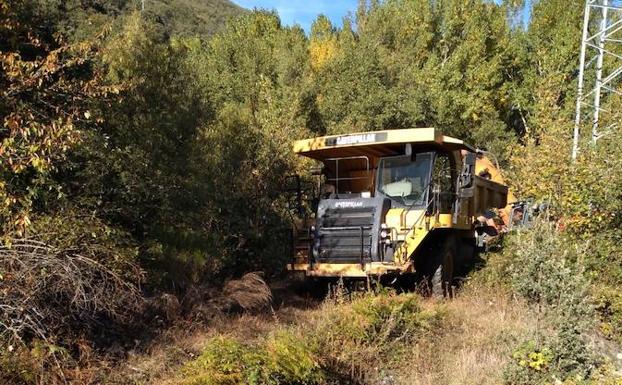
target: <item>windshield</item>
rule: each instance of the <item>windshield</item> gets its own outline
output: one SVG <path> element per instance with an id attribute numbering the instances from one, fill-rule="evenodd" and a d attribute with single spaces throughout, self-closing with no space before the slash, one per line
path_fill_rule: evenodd
<path id="1" fill-rule="evenodd" d="M 384 158 L 380 160 L 379 166 L 378 183 L 378 191 L 383 194 L 405 205 L 423 205 L 429 181 L 432 157 L 431 153 L 417 154 L 414 162 L 409 155 Z"/>

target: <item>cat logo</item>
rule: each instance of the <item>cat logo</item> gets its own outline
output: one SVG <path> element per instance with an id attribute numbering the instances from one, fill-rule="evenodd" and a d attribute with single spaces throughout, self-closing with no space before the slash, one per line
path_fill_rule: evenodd
<path id="1" fill-rule="evenodd" d="M 339 137 L 335 140 L 337 145 L 347 145 L 376 142 L 376 133 L 367 133 L 369 134 L 364 134 L 344 136 Z"/>
<path id="2" fill-rule="evenodd" d="M 362 201 L 345 201 L 343 202 L 339 202 L 335 203 L 335 207 L 338 208 L 356 208 L 364 206 Z"/>

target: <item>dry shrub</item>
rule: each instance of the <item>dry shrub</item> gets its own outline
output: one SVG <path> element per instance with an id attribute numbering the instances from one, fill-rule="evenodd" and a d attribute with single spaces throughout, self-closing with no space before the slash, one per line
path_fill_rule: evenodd
<path id="1" fill-rule="evenodd" d="M 247 273 L 239 279 L 230 281 L 226 283 L 223 289 L 222 308 L 226 311 L 238 310 L 249 311 L 255 311 L 270 308 L 272 300 L 272 293 L 270 288 L 258 273 Z"/>
<path id="2" fill-rule="evenodd" d="M 142 297 L 138 286 L 143 274 L 130 260 L 125 260 L 102 244 L 93 242 L 91 234 L 80 242 L 73 239 L 69 246 L 62 244 L 69 239 L 62 237 L 54 244 L 33 237 L 13 240 L 11 245 L 0 245 L 0 383 L 26 384 L 41 383 L 51 384 L 72 382 L 76 378 L 87 374 L 84 352 L 96 344 L 109 342 L 108 337 L 114 335 L 115 339 L 129 333 L 125 328 L 133 324 L 143 306 Z"/>
<path id="3" fill-rule="evenodd" d="M 239 279 L 230 280 L 221 288 L 208 285 L 192 286 L 188 288 L 180 300 L 176 296 L 169 293 L 160 293 L 146 299 L 147 319 L 155 322 L 160 325 L 172 325 L 176 322 L 185 320 L 200 328 L 206 325 L 211 325 L 215 319 L 217 320 L 231 313 L 247 313 L 252 314 L 271 309 L 272 299 L 272 294 L 271 290 L 259 273 L 247 273 Z"/>
<path id="4" fill-rule="evenodd" d="M 0 304 L 0 338 L 15 341 L 38 339 L 51 342 L 58 333 L 68 332 L 67 327 L 79 325 L 84 329 L 95 327 L 101 316 L 116 321 L 126 321 L 141 307 L 141 296 L 137 286 L 103 264 L 92 256 L 83 255 L 71 249 L 59 249 L 34 239 L 18 239 L 10 246 L 0 246 L 0 292 L 2 300 Z M 139 273 L 133 265 L 127 268 L 134 270 L 138 280 Z"/>
<path id="5" fill-rule="evenodd" d="M 154 297 L 145 299 L 149 315 L 149 318 L 169 323 L 178 319 L 182 313 L 182 306 L 179 300 L 175 295 L 168 293 L 162 293 Z"/>

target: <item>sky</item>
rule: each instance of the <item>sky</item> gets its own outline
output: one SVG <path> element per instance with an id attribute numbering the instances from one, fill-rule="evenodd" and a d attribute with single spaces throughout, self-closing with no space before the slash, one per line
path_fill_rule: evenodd
<path id="1" fill-rule="evenodd" d="M 339 27 L 341 26 L 343 17 L 350 13 L 354 14 L 358 4 L 358 0 L 233 0 L 233 2 L 245 8 L 250 9 L 258 8 L 271 10 L 276 9 L 284 25 L 300 24 L 308 34 L 312 23 L 319 14 L 323 14 L 327 16 L 333 24 Z M 525 20 L 528 18 L 528 14 L 524 15 Z M 526 1 L 531 4 L 531 0 Z M 501 2 L 499 0 L 494 1 Z"/>
<path id="2" fill-rule="evenodd" d="M 233 0 L 233 2 L 247 9 L 262 8 L 271 10 L 276 9 L 284 25 L 291 25 L 298 24 L 302 26 L 306 32 L 309 32 L 312 23 L 319 14 L 323 14 L 327 16 L 335 26 L 342 26 L 342 18 L 350 12 L 354 13 L 356 11 L 358 0 L 260 0 Z"/>

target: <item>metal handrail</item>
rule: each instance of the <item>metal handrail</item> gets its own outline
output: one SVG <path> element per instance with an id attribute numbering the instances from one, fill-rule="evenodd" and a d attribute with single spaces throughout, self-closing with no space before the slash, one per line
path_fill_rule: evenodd
<path id="1" fill-rule="evenodd" d="M 334 181 L 336 182 L 335 189 L 335 193 L 339 195 L 339 186 L 338 184 L 340 179 L 339 176 L 339 160 L 343 160 L 364 159 L 366 162 L 366 171 L 369 172 L 370 170 L 369 165 L 370 167 L 370 161 L 368 156 L 352 156 L 348 157 L 341 157 L 329 158 L 325 159 L 325 162 L 331 161 L 335 161 L 335 172 L 336 178 L 327 178 L 327 180 Z M 367 179 L 369 177 L 354 177 L 352 178 L 341 178 L 341 180 Z"/>
<path id="2" fill-rule="evenodd" d="M 432 178 L 431 177 L 424 189 L 421 190 L 427 194 L 433 182 Z M 404 212 L 405 217 L 413 207 L 416 207 L 416 205 L 414 201 L 411 205 L 409 205 L 405 213 Z M 429 207 L 430 203 L 429 201 L 425 208 L 426 212 Z"/>
<path id="3" fill-rule="evenodd" d="M 426 212 L 429 207 L 434 200 L 431 199 L 428 203 L 425 208 L 420 215 L 415 221 L 411 227 L 408 230 L 405 235 L 405 236 L 413 230 L 417 225 L 424 217 Z M 404 238 L 404 242 L 401 244 L 404 245 L 406 240 Z M 406 221 L 406 216 L 405 219 Z M 404 258 L 405 260 L 405 255 Z"/>
<path id="4" fill-rule="evenodd" d="M 341 226 L 339 227 L 323 227 L 319 229 L 320 231 L 328 229 L 333 230 L 339 231 L 350 230 L 358 230 L 361 228 L 368 230 L 372 229 L 372 226 Z"/>

